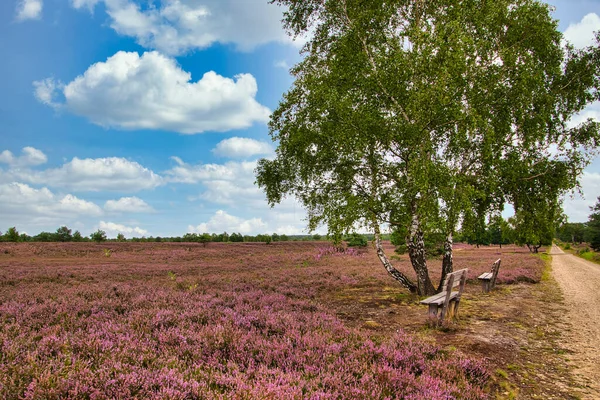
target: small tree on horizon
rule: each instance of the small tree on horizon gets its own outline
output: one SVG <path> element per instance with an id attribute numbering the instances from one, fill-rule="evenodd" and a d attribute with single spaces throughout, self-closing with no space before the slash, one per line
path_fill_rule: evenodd
<path id="1" fill-rule="evenodd" d="M 19 233 L 16 228 L 15 226 L 9 228 L 3 236 L 4 240 L 10 242 L 18 242 L 20 241 L 20 237 Z"/>
<path id="2" fill-rule="evenodd" d="M 57 229 L 57 230 L 55 234 L 56 240 L 62 242 L 68 242 L 72 240 L 72 236 L 71 231 L 67 226 L 62 226 Z"/>
<path id="3" fill-rule="evenodd" d="M 81 234 L 77 229 L 73 234 L 72 237 L 72 241 L 77 242 L 82 242 L 83 240 L 83 238 Z"/>
<path id="4" fill-rule="evenodd" d="M 589 208 L 593 212 L 589 215 L 589 219 L 587 225 L 589 233 L 588 234 L 590 245 L 595 251 L 600 251 L 600 197 L 598 197 L 595 205 Z"/>
<path id="5" fill-rule="evenodd" d="M 103 242 L 107 240 L 106 232 L 100 229 L 99 229 L 91 234 L 90 235 L 90 239 L 98 243 Z"/>

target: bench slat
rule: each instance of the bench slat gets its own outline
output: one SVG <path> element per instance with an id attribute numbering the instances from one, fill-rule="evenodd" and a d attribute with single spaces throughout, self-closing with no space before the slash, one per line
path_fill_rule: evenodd
<path id="1" fill-rule="evenodd" d="M 488 273 L 484 273 L 479 276 L 478 279 L 483 280 L 491 280 L 493 276 L 493 273 L 489 272 Z"/>
<path id="2" fill-rule="evenodd" d="M 457 271 L 456 271 L 449 274 L 447 276 L 444 283 L 443 287 L 443 291 L 446 291 L 449 280 L 451 276 L 455 276 L 452 284 L 452 288 L 459 286 L 461 283 L 463 275 L 467 274 L 468 269 L 462 269 Z"/>
<path id="3" fill-rule="evenodd" d="M 442 305 L 445 301 L 447 292 L 443 292 L 436 295 L 430 297 L 421 301 L 420 303 L 423 304 L 435 304 Z M 459 292 L 455 291 L 453 292 L 452 292 L 450 296 L 450 301 L 458 296 Z"/>

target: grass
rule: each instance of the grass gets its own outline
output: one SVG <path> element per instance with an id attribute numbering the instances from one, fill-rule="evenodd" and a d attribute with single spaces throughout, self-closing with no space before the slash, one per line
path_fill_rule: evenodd
<path id="1" fill-rule="evenodd" d="M 567 252 L 589 261 L 600 264 L 600 253 L 595 251 L 589 247 L 589 244 L 585 243 L 570 243 L 558 242 L 558 244 L 561 248 Z"/>

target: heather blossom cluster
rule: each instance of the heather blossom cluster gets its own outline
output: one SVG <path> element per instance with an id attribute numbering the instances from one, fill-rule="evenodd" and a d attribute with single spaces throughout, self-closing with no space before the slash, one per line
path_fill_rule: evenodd
<path id="1" fill-rule="evenodd" d="M 7 399 L 133 399 L 401 399 L 486 399 L 485 386 L 489 376 L 484 363 L 437 348 L 401 331 L 387 337 L 365 330 L 350 328 L 328 308 L 318 301 L 320 292 L 340 288 L 364 278 L 371 270 L 364 267 L 365 259 L 346 254 L 333 257 L 338 266 L 330 269 L 326 258 L 315 264 L 314 254 L 320 247 L 312 244 L 272 246 L 236 246 L 154 246 L 145 244 L 113 246 L 111 258 L 104 257 L 102 248 L 92 245 L 39 247 L 33 258 L 23 244 L 0 253 L 0 397 Z M 348 268 L 339 272 L 340 262 Z"/>
<path id="2" fill-rule="evenodd" d="M 328 246 L 318 247 L 318 251 L 315 256 L 315 260 L 321 260 L 325 256 L 329 255 L 346 256 L 350 256 L 359 257 L 363 254 L 360 251 L 353 247 L 342 247 Z"/>

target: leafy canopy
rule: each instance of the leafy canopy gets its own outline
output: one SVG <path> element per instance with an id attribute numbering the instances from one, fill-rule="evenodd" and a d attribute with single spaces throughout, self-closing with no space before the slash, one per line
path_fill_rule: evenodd
<path id="1" fill-rule="evenodd" d="M 304 59 L 291 70 L 296 80 L 271 117 L 270 134 L 279 144 L 275 160 L 260 160 L 256 177 L 271 204 L 279 203 L 284 195 L 295 194 L 307 208 L 311 230 L 324 223 L 337 235 L 362 226 L 382 225 L 408 226 L 411 214 L 419 214 L 422 225 L 452 231 L 462 216 L 472 211 L 474 199 L 480 202 L 482 211 L 501 208 L 505 200 L 514 204 L 517 211 L 527 207 L 528 187 L 540 187 L 540 177 L 554 185 L 534 195 L 553 199 L 576 186 L 579 174 L 589 160 L 587 151 L 598 145 L 598 125 L 590 120 L 571 128 L 566 122 L 597 97 L 598 48 L 580 50 L 561 48 L 561 34 L 547 4 L 535 0 L 443 1 L 276 0 L 288 8 L 284 23 L 293 36 L 312 30 L 314 35 L 304 49 Z"/>

